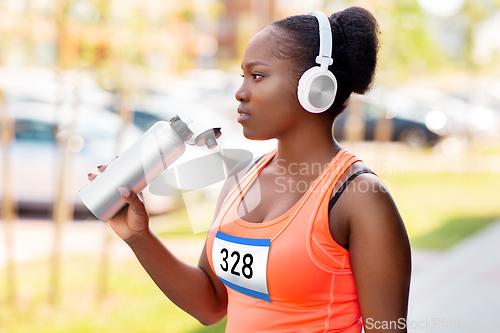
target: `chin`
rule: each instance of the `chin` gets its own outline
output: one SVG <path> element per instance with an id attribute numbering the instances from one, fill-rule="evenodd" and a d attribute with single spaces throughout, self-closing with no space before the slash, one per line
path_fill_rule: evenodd
<path id="1" fill-rule="evenodd" d="M 262 134 L 264 133 L 257 133 L 253 131 L 247 130 L 244 127 L 243 129 L 243 133 L 244 137 L 250 140 L 261 141 L 270 140 L 268 139 L 273 139 L 274 137 L 267 135 Z"/>

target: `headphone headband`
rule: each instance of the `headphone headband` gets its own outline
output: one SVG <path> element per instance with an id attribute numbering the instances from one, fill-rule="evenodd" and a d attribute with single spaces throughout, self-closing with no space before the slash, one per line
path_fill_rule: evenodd
<path id="1" fill-rule="evenodd" d="M 333 60 L 331 56 L 332 50 L 332 34 L 329 19 L 323 12 L 316 11 L 312 11 L 306 14 L 316 17 L 318 21 L 320 38 L 319 54 L 316 58 L 316 63 L 320 65 L 322 69 L 327 70 L 328 66 L 333 65 Z"/>
<path id="2" fill-rule="evenodd" d="M 298 83 L 297 92 L 298 99 L 302 107 L 309 112 L 314 113 L 320 113 L 328 110 L 335 100 L 337 89 L 337 81 L 334 75 L 328 68 L 333 62 L 332 55 L 332 34 L 330 22 L 328 18 L 324 13 L 317 11 L 308 12 L 308 14 L 316 17 L 318 21 L 320 41 L 319 46 L 319 54 L 314 61 L 320 66 L 314 66 L 305 71 L 300 78 Z"/>

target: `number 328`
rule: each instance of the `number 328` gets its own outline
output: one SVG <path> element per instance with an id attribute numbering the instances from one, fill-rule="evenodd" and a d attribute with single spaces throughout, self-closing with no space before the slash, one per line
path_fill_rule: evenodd
<path id="1" fill-rule="evenodd" d="M 231 268 L 230 273 L 237 276 L 240 276 L 240 272 L 236 271 L 239 269 L 238 264 L 240 263 L 241 255 L 238 251 L 233 251 L 229 256 L 229 252 L 226 248 L 222 248 L 220 252 L 223 256 L 223 263 L 219 265 L 221 266 L 222 271 L 227 272 L 229 269 L 229 263 L 228 261 L 229 257 L 235 258 L 234 263 Z M 253 256 L 249 253 L 243 254 L 242 262 L 243 264 L 241 268 L 241 274 L 247 279 L 251 279 L 253 275 L 253 271 L 252 267 L 253 261 Z"/>

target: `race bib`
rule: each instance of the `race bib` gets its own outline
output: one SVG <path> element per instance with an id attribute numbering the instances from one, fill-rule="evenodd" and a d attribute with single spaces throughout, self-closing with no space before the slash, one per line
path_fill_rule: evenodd
<path id="1" fill-rule="evenodd" d="M 218 231 L 215 237 L 212 252 L 212 259 L 216 273 L 220 279 L 227 287 L 247 295 L 270 302 L 267 286 L 267 265 L 270 243 L 270 239 L 258 239 L 244 238 L 228 235 Z"/>

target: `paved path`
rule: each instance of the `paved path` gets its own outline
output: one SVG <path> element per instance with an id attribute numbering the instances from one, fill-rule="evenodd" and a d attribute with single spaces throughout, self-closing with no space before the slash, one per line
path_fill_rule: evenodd
<path id="1" fill-rule="evenodd" d="M 111 237 L 111 257 L 118 259 L 131 259 L 135 258 L 133 253 L 127 245 L 111 231 L 107 224 L 95 220 L 87 221 L 67 222 L 63 228 L 63 241 L 61 245 L 63 255 L 81 254 L 98 256 L 102 252 L 105 237 Z M 17 221 L 14 225 L 14 260 L 19 263 L 34 260 L 50 258 L 54 247 L 54 226 L 51 220 L 37 220 L 33 219 Z M 202 250 L 204 242 L 203 238 L 195 239 L 172 239 L 165 240 L 168 245 L 169 249 L 184 260 L 196 263 Z M 4 224 L 0 222 L 0 269 L 6 266 L 5 231 Z"/>
<path id="2" fill-rule="evenodd" d="M 411 289 L 408 324 L 409 332 L 500 332 L 500 221 L 470 237 L 447 251 L 434 255 L 424 252 L 415 251 L 415 271 L 413 275 Z"/>

